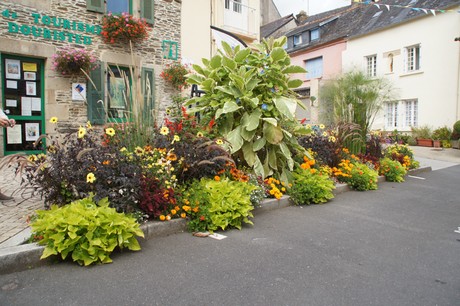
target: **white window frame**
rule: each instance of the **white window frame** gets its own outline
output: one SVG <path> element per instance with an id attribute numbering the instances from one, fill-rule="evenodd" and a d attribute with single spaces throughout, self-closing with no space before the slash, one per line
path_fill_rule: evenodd
<path id="1" fill-rule="evenodd" d="M 415 45 L 409 46 L 404 49 L 405 51 L 405 72 L 413 72 L 421 70 L 421 47 L 420 43 Z"/>
<path id="2" fill-rule="evenodd" d="M 237 13 L 242 13 L 242 0 L 233 0 L 233 11 Z"/>
<path id="3" fill-rule="evenodd" d="M 294 47 L 299 45 L 302 44 L 302 35 L 300 34 L 296 34 L 298 35 L 293 35 L 293 45 Z"/>
<path id="4" fill-rule="evenodd" d="M 408 130 L 412 127 L 418 127 L 418 99 L 405 99 L 405 100 L 385 102 L 384 112 L 385 110 L 385 130 L 392 130 L 396 129 L 403 130 Z"/>
<path id="5" fill-rule="evenodd" d="M 315 29 L 310 30 L 310 41 L 318 40 L 320 37 L 320 33 L 319 28 L 315 28 Z"/>
<path id="6" fill-rule="evenodd" d="M 377 76 L 377 55 L 375 54 L 373 55 L 367 56 L 365 57 L 366 63 L 366 70 L 367 74 L 369 77 L 373 77 Z"/>
<path id="7" fill-rule="evenodd" d="M 224 5 L 225 9 L 230 9 L 230 6 L 231 0 L 225 0 L 225 4 Z"/>

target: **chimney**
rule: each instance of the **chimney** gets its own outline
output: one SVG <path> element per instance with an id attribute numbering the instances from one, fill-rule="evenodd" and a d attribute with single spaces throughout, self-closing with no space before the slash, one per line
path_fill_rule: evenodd
<path id="1" fill-rule="evenodd" d="M 303 24 L 308 18 L 308 17 L 307 13 L 303 10 L 301 10 L 296 16 L 297 21 L 299 24 Z"/>

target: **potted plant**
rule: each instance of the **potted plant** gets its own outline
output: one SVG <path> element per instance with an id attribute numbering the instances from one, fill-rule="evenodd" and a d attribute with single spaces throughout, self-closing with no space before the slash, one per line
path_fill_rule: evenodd
<path id="1" fill-rule="evenodd" d="M 118 43 L 127 43 L 130 41 L 133 43 L 138 43 L 144 40 L 148 37 L 148 26 L 145 20 L 136 18 L 131 15 L 127 13 L 123 13 L 120 15 L 114 15 L 110 13 L 102 18 L 102 29 L 101 34 L 104 42 L 111 44 Z"/>
<path id="2" fill-rule="evenodd" d="M 438 129 L 434 130 L 432 135 L 433 141 L 433 145 L 438 148 L 442 146 L 443 147 L 450 147 L 449 137 L 450 139 L 452 132 L 447 126 L 443 126 L 445 127 L 436 128 Z"/>
<path id="3" fill-rule="evenodd" d="M 97 59 L 93 54 L 85 49 L 81 48 L 73 49 L 68 48 L 57 51 L 52 57 L 53 62 L 52 65 L 54 70 L 65 76 L 78 75 L 82 73 L 82 70 L 88 73 L 90 71 L 97 67 L 96 63 Z"/>
<path id="4" fill-rule="evenodd" d="M 450 143 L 452 148 L 460 149 L 459 138 L 460 140 L 460 120 L 456 122 L 453 127 L 453 131 L 450 138 L 451 139 Z"/>
<path id="5" fill-rule="evenodd" d="M 433 145 L 433 141 L 431 137 L 432 135 L 432 129 L 427 125 L 423 125 L 425 126 L 417 127 L 412 127 L 412 136 L 416 139 L 418 147 L 419 146 L 423 146 L 432 147 Z"/>
<path id="6" fill-rule="evenodd" d="M 186 81 L 186 75 L 190 73 L 188 69 L 187 65 L 182 64 L 179 62 L 174 62 L 173 64 L 167 65 L 165 69 L 161 72 L 160 77 L 163 79 L 173 87 L 176 89 L 181 90 L 188 87 L 188 85 Z"/>

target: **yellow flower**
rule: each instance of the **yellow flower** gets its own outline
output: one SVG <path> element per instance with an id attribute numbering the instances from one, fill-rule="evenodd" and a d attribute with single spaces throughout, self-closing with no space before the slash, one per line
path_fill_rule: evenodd
<path id="1" fill-rule="evenodd" d="M 224 143 L 222 139 L 217 139 L 216 142 L 216 144 L 220 145 L 224 145 L 222 144 Z"/>
<path id="2" fill-rule="evenodd" d="M 330 142 L 336 142 L 336 138 L 334 136 L 330 136 L 329 139 Z"/>
<path id="3" fill-rule="evenodd" d="M 201 138 L 205 136 L 204 135 L 202 132 L 198 132 L 197 135 L 197 137 Z"/>
<path id="4" fill-rule="evenodd" d="M 49 121 L 50 123 L 55 124 L 58 122 L 58 118 L 56 117 L 51 117 Z"/>
<path id="5" fill-rule="evenodd" d="M 87 176 L 86 180 L 88 184 L 89 183 L 93 183 L 96 179 L 95 175 L 92 173 L 88 173 Z"/>
<path id="6" fill-rule="evenodd" d="M 105 133 L 110 136 L 111 136 L 111 137 L 115 135 L 115 130 L 112 128 L 107 128 L 106 130 L 105 128 Z"/>
<path id="7" fill-rule="evenodd" d="M 325 128 L 324 124 L 321 124 L 319 125 L 320 129 L 324 129 Z"/>
<path id="8" fill-rule="evenodd" d="M 164 126 L 163 126 L 160 131 L 160 134 L 165 135 L 165 136 L 169 134 L 169 128 Z"/>
<path id="9" fill-rule="evenodd" d="M 159 217 L 161 221 L 163 221 L 167 218 L 163 215 L 160 215 Z"/>
<path id="10" fill-rule="evenodd" d="M 322 136 L 327 137 L 328 136 L 327 132 L 323 132 L 322 135 Z"/>
<path id="11" fill-rule="evenodd" d="M 174 135 L 173 139 L 171 143 L 172 145 L 175 141 L 176 142 L 180 141 L 180 136 L 178 135 Z"/>
<path id="12" fill-rule="evenodd" d="M 120 150 L 120 152 L 123 152 L 121 153 L 126 152 L 128 151 L 126 147 L 122 147 Z"/>
<path id="13" fill-rule="evenodd" d="M 87 121 L 86 127 L 88 128 L 86 129 L 92 129 L 92 125 L 91 125 L 90 121 Z"/>
<path id="14" fill-rule="evenodd" d="M 174 209 L 172 209 L 171 212 L 172 215 L 174 215 L 178 212 Z"/>
<path id="15" fill-rule="evenodd" d="M 167 108 L 166 109 L 165 111 L 167 115 L 171 115 L 171 109 Z"/>
<path id="16" fill-rule="evenodd" d="M 181 213 L 180 217 L 181 215 L 181 218 L 186 218 L 186 213 Z"/>
<path id="17" fill-rule="evenodd" d="M 27 156 L 29 157 L 27 158 L 30 162 L 34 162 L 38 160 L 38 159 L 36 155 L 29 155 L 31 156 Z"/>
<path id="18" fill-rule="evenodd" d="M 135 151 L 136 155 L 141 156 L 144 154 L 144 149 L 138 146 L 135 148 Z"/>
<path id="19" fill-rule="evenodd" d="M 86 129 L 84 127 L 80 126 L 78 133 L 78 138 L 82 138 L 84 137 L 86 133 Z"/>

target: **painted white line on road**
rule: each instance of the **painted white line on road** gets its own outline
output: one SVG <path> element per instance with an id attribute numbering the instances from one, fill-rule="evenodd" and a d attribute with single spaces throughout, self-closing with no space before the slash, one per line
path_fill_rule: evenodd
<path id="1" fill-rule="evenodd" d="M 425 180 L 426 178 L 416 176 L 408 175 L 408 177 L 422 180 Z"/>

